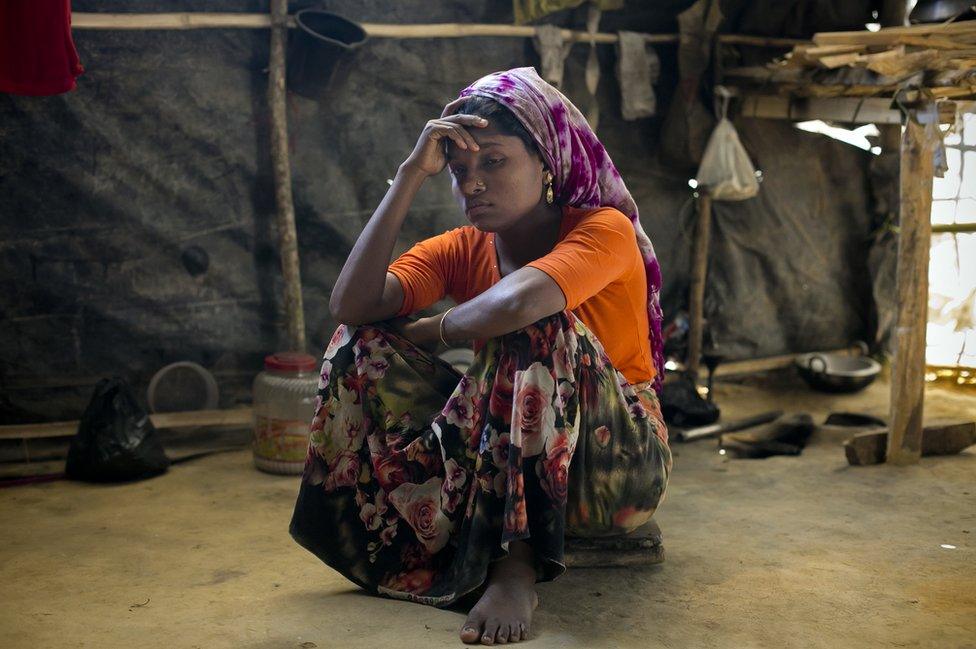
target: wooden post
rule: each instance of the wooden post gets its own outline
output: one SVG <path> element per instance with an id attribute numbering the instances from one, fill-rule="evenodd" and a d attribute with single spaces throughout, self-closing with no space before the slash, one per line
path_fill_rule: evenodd
<path id="1" fill-rule="evenodd" d="M 689 314 L 690 322 L 687 353 L 685 365 L 687 371 L 692 377 L 697 377 L 702 349 L 703 325 L 703 306 L 708 257 L 711 216 L 711 197 L 703 190 L 699 190 L 698 215 L 694 237 L 689 300 Z"/>
<path id="2" fill-rule="evenodd" d="M 279 252 L 285 285 L 285 303 L 288 343 L 290 350 L 306 352 L 304 316 L 301 288 L 300 269 L 292 192 L 287 130 L 286 99 L 286 49 L 288 25 L 287 0 L 271 0 L 271 36 L 268 97 L 271 116 L 271 150 L 277 210 L 276 220 L 279 242 Z"/>
<path id="3" fill-rule="evenodd" d="M 917 120 L 916 110 L 910 110 L 901 145 L 900 170 L 900 216 L 896 287 L 897 321 L 894 333 L 895 355 L 893 360 L 890 399 L 890 433 L 887 446 L 887 461 L 896 464 L 916 463 L 920 457 L 923 415 L 929 259 L 931 231 L 930 220 L 934 166 L 931 137 Z"/>

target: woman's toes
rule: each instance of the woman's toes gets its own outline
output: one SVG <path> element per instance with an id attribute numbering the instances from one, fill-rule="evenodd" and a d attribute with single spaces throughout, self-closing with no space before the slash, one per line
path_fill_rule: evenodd
<path id="1" fill-rule="evenodd" d="M 496 634 L 498 630 L 498 620 L 490 620 L 485 623 L 483 632 L 481 636 L 481 644 L 487 645 L 491 645 L 495 643 Z"/>
<path id="2" fill-rule="evenodd" d="M 480 640 L 481 630 L 481 624 L 471 620 L 467 620 L 460 631 L 460 639 L 466 643 L 475 643 Z"/>
<path id="3" fill-rule="evenodd" d="M 509 642 L 510 638 L 510 627 L 506 624 L 500 625 L 496 634 L 496 643 L 501 644 L 505 644 Z"/>
<path id="4" fill-rule="evenodd" d="M 508 641 L 513 643 L 521 641 L 519 627 L 517 623 L 509 625 Z"/>
<path id="5" fill-rule="evenodd" d="M 528 640 L 529 636 L 528 637 L 529 630 L 527 626 L 523 623 L 519 623 L 519 632 L 520 640 Z"/>

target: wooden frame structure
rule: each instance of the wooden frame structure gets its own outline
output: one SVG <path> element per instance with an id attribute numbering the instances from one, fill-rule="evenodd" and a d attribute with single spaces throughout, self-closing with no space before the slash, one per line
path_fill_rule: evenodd
<path id="1" fill-rule="evenodd" d="M 955 86 L 937 82 L 937 87 L 920 87 L 921 70 L 930 62 L 939 62 L 943 57 L 939 49 L 957 51 L 965 63 L 971 55 L 976 60 L 976 23 L 896 26 L 872 32 L 834 32 L 814 35 L 814 46 L 800 55 L 815 56 L 823 68 L 832 69 L 847 65 L 880 63 L 882 71 L 889 67 L 903 73 L 900 83 L 874 86 L 861 84 L 825 86 L 798 80 L 797 69 L 787 70 L 786 78 L 776 79 L 776 71 L 767 72 L 760 68 L 728 71 L 737 79 L 758 79 L 765 86 L 779 87 L 781 93 L 773 95 L 740 90 L 746 116 L 795 120 L 824 119 L 854 123 L 881 123 L 884 148 L 898 147 L 900 160 L 899 183 L 899 239 L 897 255 L 896 300 L 898 311 L 894 334 L 895 353 L 892 364 L 886 461 L 896 464 L 915 464 L 920 458 L 923 427 L 929 250 L 932 230 L 946 232 L 975 231 L 976 227 L 954 225 L 932 228 L 931 211 L 935 153 L 941 144 L 940 123 L 951 123 L 962 106 L 948 98 L 971 100 L 976 98 L 976 87 L 962 82 Z M 897 23 L 904 22 L 904 2 L 886 2 L 887 13 Z M 895 44 L 932 48 L 921 51 L 924 57 L 899 51 L 874 51 Z M 952 66 L 948 66 L 948 73 L 936 77 L 954 79 Z M 707 210 L 702 209 L 700 219 L 708 218 Z M 700 225 L 697 231 L 708 231 Z"/>
<path id="2" fill-rule="evenodd" d="M 899 464 L 918 461 L 922 427 L 928 253 L 933 164 L 931 135 L 918 120 L 919 114 L 932 115 L 931 107 L 924 102 L 910 107 L 905 114 L 907 126 L 900 143 L 901 169 L 901 217 L 897 286 L 899 313 L 895 335 L 897 348 L 891 390 L 891 432 L 888 443 L 888 460 Z M 285 279 L 285 302 L 289 345 L 298 351 L 305 348 L 304 316 L 288 154 L 285 102 L 285 33 L 295 22 L 287 13 L 287 0 L 272 0 L 270 14 L 186 13 L 130 14 L 73 13 L 73 28 L 126 30 L 227 28 L 271 29 L 268 99 L 272 117 L 271 144 L 282 271 Z M 842 120 L 849 113 L 852 121 L 900 124 L 903 117 L 883 104 L 891 99 L 864 98 L 864 88 L 847 92 L 858 99 L 844 97 L 844 89 L 830 91 L 834 98 L 806 100 L 796 112 L 793 100 L 779 95 L 743 93 L 745 115 L 767 118 Z M 463 24 L 393 25 L 364 23 L 363 27 L 369 36 L 386 38 L 534 37 L 537 29 L 532 26 Z M 701 349 L 702 313 L 711 212 L 709 196 L 702 194 L 699 204 L 691 294 L 690 369 L 696 370 Z M 898 26 L 872 33 L 842 32 L 815 35 L 815 47 L 842 47 L 853 42 L 884 43 L 939 31 L 937 27 L 915 28 Z M 766 47 L 788 47 L 807 44 L 804 40 L 740 35 L 719 35 L 720 43 Z M 615 43 L 618 35 L 563 30 L 563 38 L 570 42 Z M 882 13 L 887 25 L 904 23 L 905 2 L 888 0 Z M 678 34 L 644 34 L 649 44 L 677 44 Z M 941 96 L 971 96 L 974 88 L 940 89 Z M 44 436 L 16 429 L 4 435 Z M 217 416 L 203 418 L 224 423 L 229 420 Z M 230 418 L 241 422 L 240 412 Z M 887 131 L 889 144 L 895 131 Z"/>

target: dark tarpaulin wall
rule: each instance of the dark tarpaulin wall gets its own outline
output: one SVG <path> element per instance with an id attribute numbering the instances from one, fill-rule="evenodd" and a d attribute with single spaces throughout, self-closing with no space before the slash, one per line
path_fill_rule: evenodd
<path id="1" fill-rule="evenodd" d="M 213 370 L 221 385 L 223 407 L 249 399 L 250 383 L 264 356 L 284 343 L 266 104 L 268 31 L 219 29 L 182 31 L 75 31 L 75 38 L 85 70 L 74 93 L 45 99 L 0 95 L 0 423 L 77 418 L 98 378 L 118 373 L 132 380 L 141 394 L 153 372 L 171 361 L 194 360 Z M 731 357 L 740 358 L 834 347 L 872 335 L 873 303 L 867 253 L 872 220 L 867 185 L 868 154 L 780 122 L 744 120 L 737 123 L 744 143 L 765 175 L 760 197 L 742 203 L 716 204 L 706 308 L 717 339 Z M 528 39 L 468 38 L 417 40 L 374 39 L 358 51 L 346 81 L 321 103 L 290 95 L 288 109 L 294 193 L 310 351 L 321 351 L 334 327 L 327 306 L 330 289 L 349 250 L 426 121 L 462 88 L 484 73 L 539 62 Z M 638 202 L 644 227 L 655 243 L 665 276 L 663 303 L 668 317 L 686 304 L 693 213 L 686 173 L 662 166 L 655 155 L 662 117 L 629 122 L 621 120 L 612 47 L 601 46 L 600 135 Z M 510 2 L 349 2 L 326 2 L 332 10 L 364 22 L 511 22 Z M 396 253 L 420 239 L 466 223 L 442 174 L 421 191 L 407 220 Z M 604 16 L 603 30 L 675 31 L 673 13 L 688 3 L 677 2 L 653 9 L 635 8 Z M 140 2 L 139 11 L 266 11 L 266 2 Z M 583 107 L 588 99 L 582 79 L 587 47 L 577 45 L 567 61 L 565 92 Z M 675 81 L 673 50 L 659 46 L 663 73 L 657 89 L 661 116 Z M 74 11 L 133 11 L 131 2 L 74 1 Z M 552 17 L 562 24 L 582 24 L 586 7 Z"/>

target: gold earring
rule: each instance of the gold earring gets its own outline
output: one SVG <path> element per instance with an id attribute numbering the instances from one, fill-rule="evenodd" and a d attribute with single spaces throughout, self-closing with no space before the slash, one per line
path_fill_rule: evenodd
<path id="1" fill-rule="evenodd" d="M 546 181 L 548 186 L 546 192 L 546 198 L 547 204 L 552 204 L 554 200 L 554 193 L 552 183 L 553 179 L 553 175 L 549 172 L 547 172 L 546 177 Z"/>

